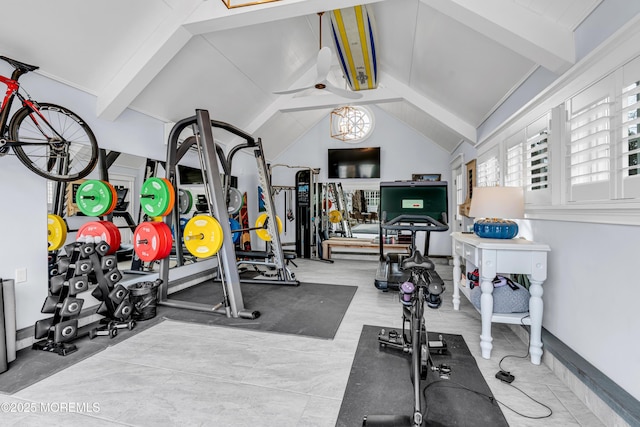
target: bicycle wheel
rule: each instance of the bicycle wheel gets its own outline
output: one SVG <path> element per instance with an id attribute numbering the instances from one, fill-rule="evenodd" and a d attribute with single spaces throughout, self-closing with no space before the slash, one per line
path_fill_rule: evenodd
<path id="1" fill-rule="evenodd" d="M 12 146 L 17 158 L 29 169 L 40 176 L 51 180 L 67 182 L 83 178 L 89 174 L 96 166 L 98 158 L 98 145 L 95 137 L 89 126 L 77 115 L 64 107 L 47 103 L 39 104 L 39 111 L 35 111 L 26 106 L 18 110 L 11 119 L 10 126 L 10 135 L 12 140 L 22 144 Z"/>

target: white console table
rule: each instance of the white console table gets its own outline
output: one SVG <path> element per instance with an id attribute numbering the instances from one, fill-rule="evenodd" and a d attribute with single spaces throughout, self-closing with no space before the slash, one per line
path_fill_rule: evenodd
<path id="1" fill-rule="evenodd" d="M 486 359 L 490 358 L 492 348 L 491 323 L 530 324 L 530 348 L 531 362 L 536 365 L 540 364 L 542 353 L 541 331 L 543 314 L 542 285 L 547 275 L 547 254 L 550 250 L 549 246 L 519 238 L 511 239 L 493 239 L 481 238 L 474 234 L 455 232 L 451 234 L 454 266 L 453 271 L 453 280 L 454 284 L 453 301 L 454 310 L 459 310 L 461 290 L 470 300 L 470 288 L 460 286 L 461 272 L 461 259 L 467 263 L 466 272 L 478 268 L 480 274 L 482 331 L 480 336 L 482 357 Z M 523 318 L 527 313 L 511 313 L 505 314 L 493 313 L 493 280 L 497 274 L 509 274 L 511 273 L 528 275 L 530 283 L 529 317 Z"/>

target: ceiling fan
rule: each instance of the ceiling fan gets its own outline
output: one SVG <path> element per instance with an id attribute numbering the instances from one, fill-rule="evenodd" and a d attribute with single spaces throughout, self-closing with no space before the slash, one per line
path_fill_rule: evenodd
<path id="1" fill-rule="evenodd" d="M 308 86 L 292 89 L 274 92 L 274 94 L 288 94 L 301 92 L 312 88 L 323 89 L 340 96 L 352 99 L 358 99 L 362 97 L 361 93 L 355 92 L 340 88 L 330 83 L 327 78 L 330 70 L 332 59 L 332 50 L 328 47 L 322 47 L 322 16 L 324 12 L 319 12 L 320 44 L 320 49 L 317 56 L 316 65 L 316 77 L 313 84 Z"/>

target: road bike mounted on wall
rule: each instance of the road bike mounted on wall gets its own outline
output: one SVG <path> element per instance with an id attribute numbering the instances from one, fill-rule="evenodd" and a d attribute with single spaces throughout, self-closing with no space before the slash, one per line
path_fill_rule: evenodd
<path id="1" fill-rule="evenodd" d="M 29 169 L 40 176 L 54 181 L 67 182 L 86 177 L 95 167 L 98 160 L 98 144 L 90 127 L 76 114 L 65 107 L 48 103 L 40 103 L 21 93 L 18 81 L 21 76 L 39 68 L 1 55 L 0 59 L 10 64 L 14 69 L 10 78 L 0 75 L 0 82 L 6 85 L 7 89 L 0 108 L 0 156 L 6 155 L 11 147 L 19 160 Z M 16 96 L 20 101 L 22 106 L 12 115 L 11 108 Z"/>

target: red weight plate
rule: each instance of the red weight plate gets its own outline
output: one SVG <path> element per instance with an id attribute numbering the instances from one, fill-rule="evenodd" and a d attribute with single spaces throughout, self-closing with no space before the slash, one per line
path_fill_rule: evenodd
<path id="1" fill-rule="evenodd" d="M 169 256 L 173 247 L 173 235 L 172 235 L 170 227 L 164 223 L 163 222 L 161 227 L 164 231 L 165 236 L 166 234 L 166 243 L 164 257 L 162 258 Z"/>
<path id="2" fill-rule="evenodd" d="M 173 243 L 171 231 L 169 227 L 165 223 L 161 222 L 154 222 L 153 224 L 157 231 L 160 238 L 159 259 L 165 258 L 170 255 Z"/>
<path id="3" fill-rule="evenodd" d="M 158 226 L 164 223 L 155 221 L 151 223 L 151 224 L 155 231 L 157 238 L 158 245 L 156 253 L 157 252 L 155 260 L 159 260 L 163 258 L 166 251 L 166 237 L 163 229 Z"/>
<path id="4" fill-rule="evenodd" d="M 154 222 L 147 221 L 140 224 L 136 229 L 134 233 L 134 250 L 141 260 L 147 262 L 151 262 L 161 258 L 158 257 L 161 253 L 161 243 L 158 229 L 154 226 Z M 162 251 L 166 250 L 163 247 Z"/>
<path id="5" fill-rule="evenodd" d="M 110 249 L 108 254 L 113 254 L 120 248 L 121 242 L 121 235 L 120 231 L 116 225 L 108 221 L 104 221 L 107 228 L 111 230 L 111 236 L 112 238 L 110 242 L 106 242 L 110 245 Z"/>

